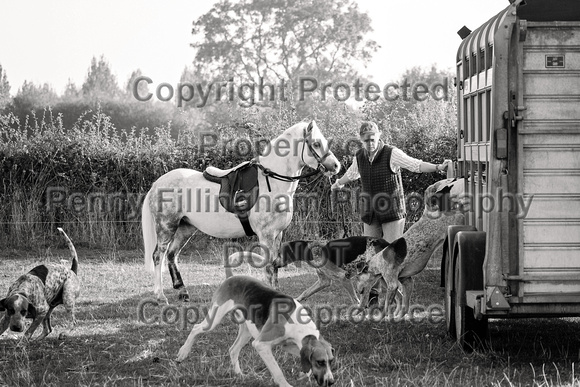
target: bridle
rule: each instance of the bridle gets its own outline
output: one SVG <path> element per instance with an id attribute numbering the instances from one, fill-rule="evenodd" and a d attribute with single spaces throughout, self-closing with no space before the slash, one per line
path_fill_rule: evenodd
<path id="1" fill-rule="evenodd" d="M 304 141 L 301 156 L 302 162 L 306 163 L 304 160 L 304 149 L 307 144 L 311 153 L 317 162 L 318 164 L 317 169 L 323 172 L 327 172 L 327 168 L 322 164 L 331 153 L 329 146 L 325 154 L 321 156 L 318 154 L 312 145 L 312 127 L 313 125 L 311 121 L 308 127 L 304 130 L 303 137 Z"/>
<path id="2" fill-rule="evenodd" d="M 269 180 L 269 177 L 282 181 L 291 182 L 312 176 L 321 172 L 326 172 L 327 170 L 323 163 L 332 153 L 329 147 L 325 154 L 321 156 L 318 154 L 312 145 L 312 136 L 313 122 L 311 121 L 307 128 L 304 129 L 303 134 L 303 146 L 301 154 L 301 159 L 304 164 L 307 164 L 304 160 L 304 152 L 306 145 L 318 163 L 317 167 L 314 171 L 296 176 L 281 175 L 262 165 L 256 160 L 252 160 L 253 164 L 260 168 L 265 176 L 269 191 L 271 191 Z"/>

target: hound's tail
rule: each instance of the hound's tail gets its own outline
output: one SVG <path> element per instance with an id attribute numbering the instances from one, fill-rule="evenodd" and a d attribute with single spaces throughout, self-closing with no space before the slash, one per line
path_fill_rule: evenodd
<path id="1" fill-rule="evenodd" d="M 76 274 L 77 274 L 78 266 L 78 256 L 75 248 L 72 242 L 68 236 L 64 231 L 62 228 L 58 227 L 57 230 L 62 233 L 65 238 L 67 242 L 68 247 L 70 251 L 72 259 L 71 271 L 72 271 Z"/>
<path id="2" fill-rule="evenodd" d="M 239 251 L 230 255 L 226 258 L 224 263 L 226 278 L 233 276 L 232 267 L 238 267 L 246 260 L 252 266 L 258 268 L 264 268 L 267 263 L 268 263 L 266 258 L 256 253 L 247 251 Z"/>
<path id="3" fill-rule="evenodd" d="M 149 191 L 145 197 L 142 208 L 142 230 L 144 246 L 145 269 L 150 272 L 154 271 L 153 257 L 153 253 L 155 248 L 157 244 L 157 236 L 155 230 L 155 226 L 152 214 L 149 207 L 149 203 L 150 195 L 151 191 Z"/>

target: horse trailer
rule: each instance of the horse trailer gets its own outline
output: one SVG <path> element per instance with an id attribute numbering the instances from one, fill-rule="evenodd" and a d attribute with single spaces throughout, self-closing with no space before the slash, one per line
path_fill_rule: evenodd
<path id="1" fill-rule="evenodd" d="M 449 335 L 467 350 L 488 341 L 488 318 L 553 317 L 580 317 L 580 3 L 575 0 L 511 0 L 509 6 L 473 32 L 464 28 L 459 32 L 463 39 L 457 54 L 457 76 L 458 120 L 456 176 L 464 180 L 465 225 L 449 227 L 444 246 L 442 269 L 442 283 L 445 287 L 446 324 Z"/>

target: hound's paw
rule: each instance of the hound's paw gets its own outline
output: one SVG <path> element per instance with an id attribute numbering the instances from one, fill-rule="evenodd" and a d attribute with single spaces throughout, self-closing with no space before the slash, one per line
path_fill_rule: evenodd
<path id="1" fill-rule="evenodd" d="M 308 380 L 310 376 L 310 373 L 308 373 L 300 372 L 298 377 L 297 381 L 301 382 L 305 381 L 309 381 Z"/>
<path id="2" fill-rule="evenodd" d="M 176 360 L 179 363 L 183 362 L 187 357 L 190 351 L 183 347 L 181 347 L 179 351 L 178 356 Z"/>
<path id="3" fill-rule="evenodd" d="M 240 368 L 235 369 L 237 368 L 231 367 L 233 368 L 230 368 L 231 373 L 238 377 L 244 377 L 245 375 L 241 370 Z"/>

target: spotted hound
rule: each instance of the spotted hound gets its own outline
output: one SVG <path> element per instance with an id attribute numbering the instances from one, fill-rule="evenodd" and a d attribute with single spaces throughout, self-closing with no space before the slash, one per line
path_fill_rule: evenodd
<path id="1" fill-rule="evenodd" d="M 368 263 L 368 270 L 359 277 L 362 284 L 362 295 L 359 306 L 363 308 L 367 306 L 372 289 L 379 289 L 379 295 L 378 300 L 379 308 L 384 308 L 386 315 L 391 315 L 392 309 L 390 309 L 391 304 L 396 301 L 396 308 L 394 312 L 398 317 L 404 316 L 408 310 L 411 291 L 412 282 L 405 280 L 401 283 L 402 278 L 399 277 L 407 256 L 407 243 L 404 236 L 394 241 L 381 251 L 372 257 Z"/>
<path id="2" fill-rule="evenodd" d="M 30 339 L 38 326 L 42 323 L 43 331 L 38 340 L 45 338 L 52 330 L 50 319 L 51 314 L 55 307 L 62 304 L 71 315 L 73 326 L 76 322 L 74 314 L 75 301 L 79 293 L 79 281 L 77 276 L 78 264 L 78 259 L 75 247 L 63 229 L 57 228 L 65 236 L 72 258 L 72 264 L 69 268 L 59 264 L 45 264 L 37 266 L 17 279 L 10 287 L 6 298 L 0 300 L 0 311 L 6 311 L 0 323 L 0 335 L 9 328 L 15 332 L 23 332 L 25 327 L 25 319 L 30 318 L 34 319 L 24 335 L 24 339 Z"/>
<path id="3" fill-rule="evenodd" d="M 291 297 L 280 292 L 251 277 L 245 276 L 233 276 L 225 280 L 213 295 L 212 304 L 204 320 L 193 327 L 187 339 L 178 352 L 177 362 L 182 362 L 189 354 L 198 335 L 212 330 L 217 327 L 228 311 L 234 311 L 234 316 L 239 323 L 238 336 L 229 351 L 234 373 L 242 375 L 238 358 L 242 348 L 254 337 L 252 344 L 268 368 L 276 384 L 280 386 L 290 386 L 272 353 L 273 346 L 281 346 L 286 352 L 300 357 L 302 371 L 309 376 L 313 376 L 319 386 L 331 386 L 334 382 L 331 366 L 334 359 L 334 351 L 330 344 L 324 340 L 316 326 L 300 303 Z"/>
<path id="4" fill-rule="evenodd" d="M 430 258 L 440 245 L 445 243 L 448 227 L 452 225 L 464 224 L 464 216 L 461 211 L 447 206 L 436 193 L 443 191 L 443 195 L 454 187 L 449 188 L 449 180 L 444 180 L 427 187 L 425 197 L 435 199 L 435 202 L 425 201 L 425 210 L 423 216 L 404 233 L 402 238 L 395 241 L 386 249 L 372 257 L 368 262 L 368 272 L 359 279 L 365 283 L 360 306 L 363 307 L 372 290 L 377 288 L 374 283 L 383 284 L 378 303 L 382 305 L 382 296 L 385 296 L 385 314 L 390 314 L 391 299 L 397 297 L 397 307 L 395 311 L 395 317 L 402 318 L 408 312 L 414 285 L 413 277 L 420 273 L 426 266 Z M 399 293 L 403 297 L 398 297 Z"/>

